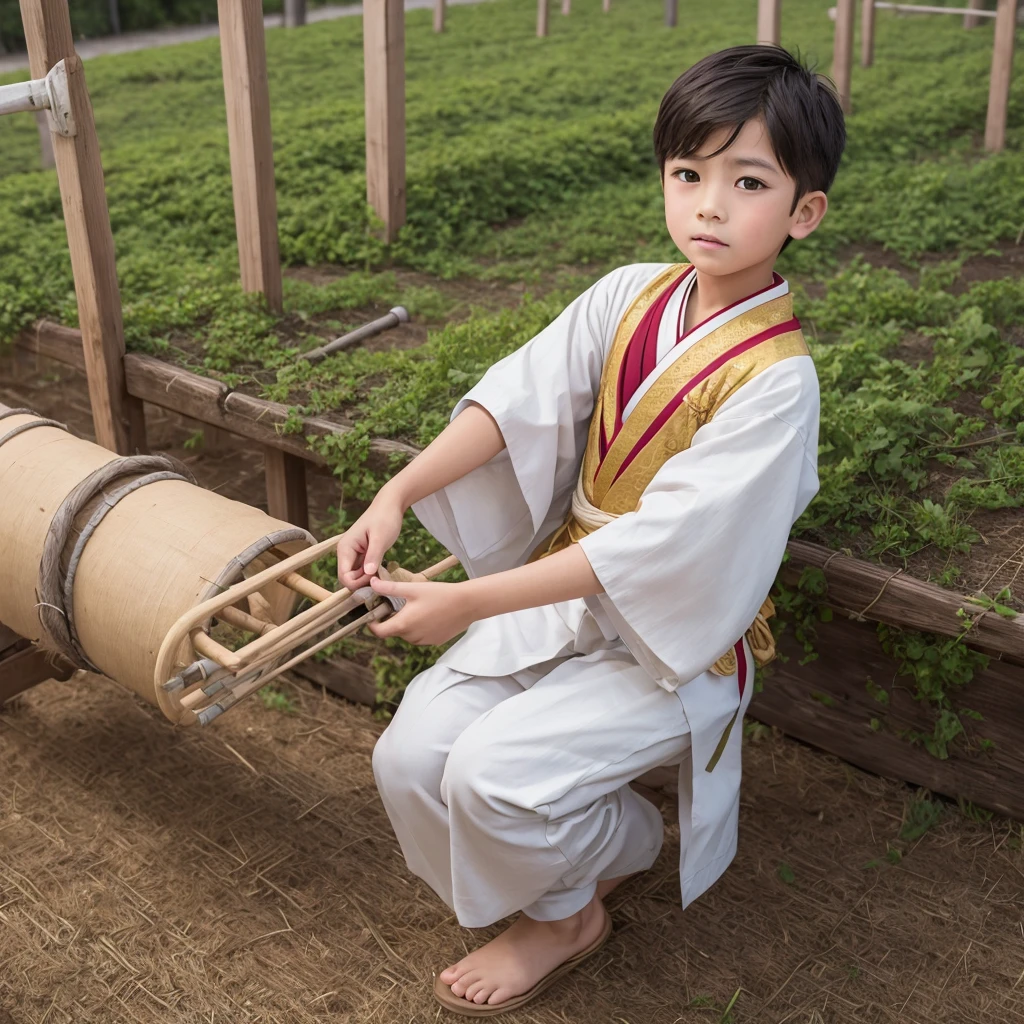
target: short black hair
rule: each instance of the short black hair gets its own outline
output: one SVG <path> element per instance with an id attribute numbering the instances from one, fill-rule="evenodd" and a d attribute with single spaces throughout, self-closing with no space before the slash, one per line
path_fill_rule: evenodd
<path id="1" fill-rule="evenodd" d="M 819 190 L 827 193 L 835 178 L 846 141 L 845 120 L 833 84 L 784 48 L 774 45 L 745 45 L 722 50 L 703 58 L 678 77 L 662 98 L 654 129 L 654 149 L 662 174 L 668 160 L 694 155 L 717 130 L 732 128 L 729 138 L 712 156 L 729 148 L 747 121 L 760 118 L 764 123 L 774 154 L 785 172 L 797 183 L 791 213 L 802 195 Z"/>

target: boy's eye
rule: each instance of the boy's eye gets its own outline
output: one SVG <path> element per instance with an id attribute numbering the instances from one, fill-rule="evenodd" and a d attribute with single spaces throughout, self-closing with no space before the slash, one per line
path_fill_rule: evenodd
<path id="1" fill-rule="evenodd" d="M 739 180 L 742 190 L 758 190 L 764 187 L 763 183 L 757 179 L 750 177 L 744 177 Z"/>
<path id="2" fill-rule="evenodd" d="M 675 172 L 675 174 L 678 179 L 688 183 L 695 183 L 700 180 L 698 172 L 688 169 L 680 169 Z"/>

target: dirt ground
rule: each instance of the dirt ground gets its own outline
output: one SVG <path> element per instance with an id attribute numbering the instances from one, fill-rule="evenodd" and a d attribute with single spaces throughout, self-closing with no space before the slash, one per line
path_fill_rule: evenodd
<path id="1" fill-rule="evenodd" d="M 156 711 L 106 680 L 80 673 L 66 683 L 44 683 L 0 712 L 0 1024 L 217 1024 L 327 1024 L 411 1024 L 451 1019 L 432 1003 L 430 976 L 497 929 L 470 934 L 405 866 L 373 785 L 369 756 L 381 726 L 369 712 L 295 680 L 284 687 L 297 708 L 290 715 L 250 700 L 206 730 L 174 730 Z M 653 871 L 626 884 L 610 900 L 616 930 L 602 953 L 526 1010 L 500 1019 L 516 1024 L 786 1024 L 951 1024 L 1024 1021 L 1024 831 L 1018 823 L 970 819 L 947 803 L 933 827 L 916 836 L 904 827 L 921 810 L 920 795 L 760 728 L 748 742 L 739 856 L 722 881 L 684 913 L 679 906 L 675 806 L 666 802 L 666 845 Z M 230 443 L 209 451 L 183 447 L 195 426 L 155 412 L 148 418 L 152 442 L 185 458 L 204 484 L 258 505 L 262 499 L 261 456 Z M 89 414 L 80 380 L 10 357 L 0 360 L 0 401 L 58 414 L 85 433 Z M 310 474 L 313 518 L 335 499 L 337 486 L 326 474 Z"/>
<path id="2" fill-rule="evenodd" d="M 406 1024 L 447 1019 L 431 1002 L 431 975 L 485 935 L 464 932 L 434 895 L 406 870 L 374 788 L 369 759 L 379 728 L 368 711 L 296 683 L 288 688 L 299 709 L 289 716 L 249 701 L 208 730 L 178 730 L 113 683 L 83 674 L 63 684 L 46 683 L 18 699 L 0 718 L 0 1006 L 16 1024 L 207 1022 Z M 1008 1022 L 1024 1019 L 1024 862 L 1019 825 L 971 822 L 953 811 L 915 843 L 897 840 L 910 793 L 779 736 L 749 743 L 739 856 L 722 881 L 684 913 L 678 905 L 678 837 L 672 804 L 665 807 L 668 838 L 655 870 L 630 882 L 610 899 L 616 930 L 602 953 L 509 1024 L 685 1024 L 701 1022 L 950 1022 Z M 889 848 L 904 851 L 898 865 L 885 859 Z M 731 1019 L 722 1012 L 738 990 Z"/>

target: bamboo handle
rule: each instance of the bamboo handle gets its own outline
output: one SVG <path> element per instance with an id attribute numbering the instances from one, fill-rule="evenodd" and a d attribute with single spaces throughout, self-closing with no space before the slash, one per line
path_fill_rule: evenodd
<path id="1" fill-rule="evenodd" d="M 333 592 L 317 584 L 296 572 L 292 572 L 280 578 L 278 582 L 304 597 L 318 603 L 323 601 L 330 597 Z"/>
<path id="2" fill-rule="evenodd" d="M 236 671 L 243 666 L 238 655 L 219 644 L 202 631 L 197 631 L 191 635 L 192 644 L 196 653 L 202 657 L 211 659 L 223 667 Z"/>
<path id="3" fill-rule="evenodd" d="M 453 555 L 448 556 L 448 557 L 423 571 L 422 575 L 426 577 L 428 580 L 440 575 L 459 564 L 459 559 Z"/>
<path id="4" fill-rule="evenodd" d="M 215 616 L 231 625 L 258 635 L 262 635 L 277 627 L 273 623 L 264 621 L 248 613 L 229 605 L 219 611 Z"/>

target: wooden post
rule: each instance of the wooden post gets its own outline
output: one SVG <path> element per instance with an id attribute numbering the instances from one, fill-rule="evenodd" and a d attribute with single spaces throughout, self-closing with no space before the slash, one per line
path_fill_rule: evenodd
<path id="1" fill-rule="evenodd" d="M 306 0 L 284 0 L 284 26 L 289 28 L 300 27 L 306 24 Z"/>
<path id="2" fill-rule="evenodd" d="M 678 0 L 665 0 L 665 26 L 672 28 L 677 27 L 678 15 Z"/>
<path id="3" fill-rule="evenodd" d="M 445 23 L 446 5 L 445 0 L 435 0 L 433 19 L 433 29 L 435 33 L 444 33 Z"/>
<path id="4" fill-rule="evenodd" d="M 851 109 L 851 74 L 854 26 L 854 0 L 837 0 L 832 71 L 832 78 L 837 88 L 842 108 L 845 113 L 849 113 Z"/>
<path id="5" fill-rule="evenodd" d="M 405 182 L 405 86 L 404 63 L 404 9 L 402 0 L 365 0 L 363 19 L 367 187 L 368 201 L 384 223 L 386 241 L 393 242 L 405 218 L 406 189 Z"/>
<path id="6" fill-rule="evenodd" d="M 963 23 L 963 29 L 972 29 L 978 27 L 984 19 L 972 14 L 964 14 Z M 968 7 L 972 10 L 980 10 L 985 8 L 985 0 L 968 0 Z"/>
<path id="7" fill-rule="evenodd" d="M 56 63 L 65 59 L 70 106 L 78 129 L 74 137 L 53 136 L 51 140 L 62 200 L 83 341 L 83 352 L 97 443 L 122 454 L 146 451 L 142 403 L 127 394 L 123 361 L 125 352 L 121 304 L 115 266 L 115 255 L 94 118 L 81 61 L 75 54 L 67 0 L 21 0 L 21 10 L 32 79 L 43 78 Z"/>
<path id="8" fill-rule="evenodd" d="M 571 12 L 571 0 L 562 0 L 561 8 L 561 12 L 563 16 L 568 16 Z"/>
<path id="9" fill-rule="evenodd" d="M 757 35 L 756 42 L 762 44 L 771 44 L 776 46 L 780 44 L 781 18 L 781 0 L 758 0 Z"/>
<path id="10" fill-rule="evenodd" d="M 305 463 L 303 459 L 267 445 L 264 449 L 264 460 L 268 513 L 273 517 L 308 530 L 308 511 Z"/>
<path id="11" fill-rule="evenodd" d="M 604 13 L 608 13 L 611 9 L 611 0 L 602 0 L 602 9 Z"/>
<path id="12" fill-rule="evenodd" d="M 1005 144 L 1006 125 L 1013 57 L 1016 15 L 1016 0 L 997 0 L 989 96 L 985 134 L 985 148 L 990 151 L 1001 151 Z"/>
<path id="13" fill-rule="evenodd" d="M 242 288 L 246 291 L 262 293 L 270 311 L 280 312 L 282 307 L 282 279 L 277 228 L 277 217 L 263 16 L 261 0 L 217 0 L 233 194 Z"/>
<path id="14" fill-rule="evenodd" d="M 870 67 L 873 63 L 875 16 L 875 5 L 874 0 L 861 0 L 862 7 L 861 42 L 861 67 Z"/>
<path id="15" fill-rule="evenodd" d="M 45 111 L 40 111 L 35 114 L 40 141 L 41 163 L 42 169 L 49 169 L 55 167 L 55 161 L 52 138 L 48 116 Z"/>
<path id="16" fill-rule="evenodd" d="M 537 31 L 536 33 L 538 37 L 546 37 L 548 34 L 549 10 L 549 0 L 538 0 L 537 25 Z"/>

